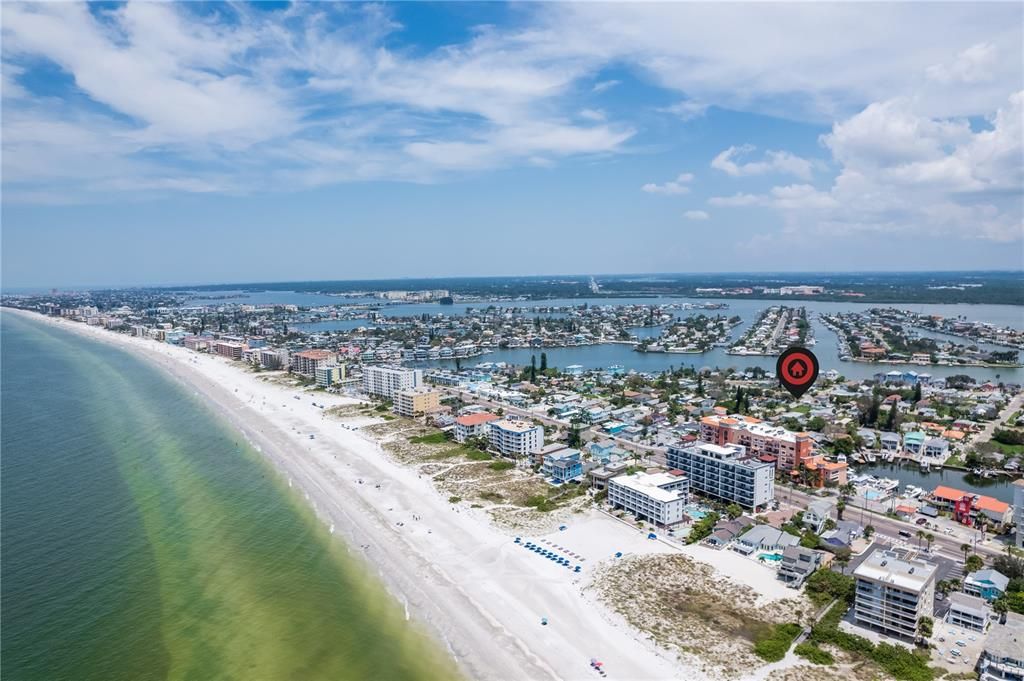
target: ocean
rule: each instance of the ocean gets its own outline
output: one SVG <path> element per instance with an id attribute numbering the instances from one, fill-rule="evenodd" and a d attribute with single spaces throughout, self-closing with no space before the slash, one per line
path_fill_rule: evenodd
<path id="1" fill-rule="evenodd" d="M 9 680 L 277 679 L 448 679 L 459 675 L 438 643 L 407 621 L 402 608 L 325 527 L 271 466 L 191 393 L 156 368 L 122 350 L 4 312 L 0 317 L 2 444 L 2 529 L 3 673 Z"/>

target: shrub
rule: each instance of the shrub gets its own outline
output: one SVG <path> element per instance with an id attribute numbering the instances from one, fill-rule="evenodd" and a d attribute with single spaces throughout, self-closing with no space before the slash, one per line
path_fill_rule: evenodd
<path id="1" fill-rule="evenodd" d="M 814 664 L 823 665 L 832 665 L 835 661 L 831 653 L 821 649 L 812 643 L 804 642 L 797 645 L 794 650 L 795 654 L 806 659 Z"/>
<path id="2" fill-rule="evenodd" d="M 465 454 L 470 460 L 477 461 L 485 461 L 490 460 L 493 458 L 489 453 L 471 449 L 466 449 Z"/>
<path id="3" fill-rule="evenodd" d="M 445 432 L 438 431 L 438 432 L 410 438 L 410 443 L 421 444 L 442 444 L 446 442 L 447 438 Z"/>
<path id="4" fill-rule="evenodd" d="M 450 496 L 448 499 L 449 503 L 456 504 L 457 504 L 462 501 L 461 497 L 457 496 Z"/>
<path id="5" fill-rule="evenodd" d="M 539 511 L 544 512 L 548 512 L 554 510 L 558 505 L 543 495 L 533 495 L 525 501 L 525 506 L 534 508 Z"/>
<path id="6" fill-rule="evenodd" d="M 489 468 L 496 471 L 503 471 L 508 470 L 514 468 L 514 463 L 509 461 L 503 460 L 498 460 L 500 461 L 495 461 L 490 464 Z"/>
<path id="7" fill-rule="evenodd" d="M 802 627 L 797 623 L 776 624 L 767 630 L 767 634 L 755 641 L 754 650 L 755 654 L 766 661 L 773 662 L 781 660 L 788 651 L 793 641 L 802 631 Z"/>

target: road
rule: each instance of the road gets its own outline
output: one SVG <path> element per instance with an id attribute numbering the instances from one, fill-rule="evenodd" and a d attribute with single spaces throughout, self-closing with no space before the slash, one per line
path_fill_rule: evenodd
<path id="1" fill-rule="evenodd" d="M 941 553 L 949 557 L 962 560 L 963 554 L 960 547 L 964 544 L 973 545 L 973 551 L 981 555 L 995 556 L 1004 553 L 1004 546 L 990 540 L 985 542 L 977 541 L 980 532 L 972 528 L 958 528 L 960 534 L 952 536 L 939 532 L 929 531 L 934 536 L 931 553 Z M 898 538 L 900 531 L 910 532 L 910 539 L 904 538 L 912 547 L 918 545 L 917 532 L 923 528 L 911 522 L 906 522 L 888 517 L 869 510 L 863 510 L 863 521 L 861 521 L 862 510 L 860 506 L 848 505 L 844 514 L 845 519 L 861 522 L 863 526 L 872 525 L 877 533 L 892 538 Z M 821 498 L 788 488 L 776 487 L 776 498 L 783 504 L 788 503 L 793 507 L 805 508 L 812 501 Z"/>
<path id="2" fill-rule="evenodd" d="M 1001 425 L 1013 414 L 1024 406 L 1024 391 L 1013 398 L 1003 410 L 999 413 L 995 419 L 987 423 L 975 439 L 975 444 L 989 441 L 994 433 L 995 428 Z"/>

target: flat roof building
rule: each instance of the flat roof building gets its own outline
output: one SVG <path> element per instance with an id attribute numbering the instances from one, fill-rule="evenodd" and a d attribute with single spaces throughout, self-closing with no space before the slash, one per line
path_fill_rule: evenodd
<path id="1" fill-rule="evenodd" d="M 291 363 L 290 368 L 292 372 L 308 377 L 315 378 L 317 368 L 335 363 L 337 357 L 336 353 L 320 349 L 311 349 L 294 353 L 291 357 Z"/>
<path id="2" fill-rule="evenodd" d="M 526 421 L 503 419 L 489 422 L 489 438 L 491 446 L 503 456 L 514 458 L 524 457 L 543 446 L 544 432 L 542 426 Z"/>
<path id="3" fill-rule="evenodd" d="M 946 623 L 963 628 L 981 632 L 985 630 L 991 614 L 991 609 L 987 602 L 983 599 L 960 592 L 952 592 L 949 597 L 949 609 L 945 618 Z"/>
<path id="4" fill-rule="evenodd" d="M 1024 615 L 1008 611 L 1005 623 L 993 625 L 985 641 L 978 665 L 981 681 L 1024 681 Z"/>
<path id="5" fill-rule="evenodd" d="M 423 370 L 392 366 L 363 366 L 362 388 L 366 394 L 394 401 L 398 392 L 423 386 Z"/>
<path id="6" fill-rule="evenodd" d="M 744 446 L 752 457 L 769 456 L 775 459 L 780 470 L 791 470 L 799 468 L 805 458 L 813 455 L 813 441 L 809 433 L 789 431 L 779 426 L 773 426 L 753 417 L 738 415 L 709 415 L 701 419 L 700 432 L 700 440 L 718 445 L 738 444 Z"/>
<path id="7" fill-rule="evenodd" d="M 743 445 L 731 444 L 723 446 L 701 442 L 688 447 L 670 446 L 667 453 L 667 462 L 669 467 L 683 471 L 689 477 L 691 490 L 730 503 L 736 503 L 745 508 L 756 510 L 763 508 L 774 499 L 774 464 L 749 455 Z"/>
<path id="8" fill-rule="evenodd" d="M 608 480 L 608 503 L 614 509 L 621 509 L 636 516 L 639 520 L 645 520 L 659 526 L 669 526 L 684 521 L 684 508 L 688 502 L 689 492 L 689 479 L 684 475 L 677 472 L 652 474 L 640 473 L 615 477 Z"/>
<path id="9" fill-rule="evenodd" d="M 926 616 L 931 617 L 933 612 L 936 565 L 920 559 L 905 560 L 896 552 L 876 549 L 853 571 L 856 582 L 854 618 L 859 625 L 901 637 L 915 639 L 919 619 Z"/>
<path id="10" fill-rule="evenodd" d="M 455 440 L 460 443 L 464 443 L 470 438 L 487 436 L 489 428 L 487 424 L 500 418 L 496 415 L 488 412 L 479 412 L 471 414 L 465 414 L 455 419 Z"/>
<path id="11" fill-rule="evenodd" d="M 440 407 L 440 391 L 423 387 L 402 390 L 397 393 L 394 402 L 394 411 L 400 415 L 410 418 L 423 415 Z"/>

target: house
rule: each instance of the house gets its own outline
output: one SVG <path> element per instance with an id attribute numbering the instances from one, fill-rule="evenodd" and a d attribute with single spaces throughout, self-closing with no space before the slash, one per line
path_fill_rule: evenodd
<path id="1" fill-rule="evenodd" d="M 1010 579 L 994 569 L 984 569 L 968 574 L 964 580 L 964 593 L 981 598 L 991 602 L 1002 596 L 1006 591 Z"/>
<path id="2" fill-rule="evenodd" d="M 985 630 L 992 613 L 990 606 L 984 599 L 958 592 L 954 592 L 949 595 L 949 609 L 945 618 L 946 623 L 963 628 L 981 632 Z"/>
<path id="3" fill-rule="evenodd" d="M 898 453 L 900 450 L 900 437 L 898 433 L 888 432 L 884 432 L 880 434 L 881 451 L 886 452 L 894 452 Z"/>
<path id="4" fill-rule="evenodd" d="M 716 524 L 711 534 L 704 542 L 716 548 L 722 548 L 731 542 L 738 536 L 742 534 L 748 529 L 755 524 L 754 520 L 746 515 L 732 520 L 723 520 Z"/>
<path id="5" fill-rule="evenodd" d="M 567 448 L 565 444 L 555 442 L 533 450 L 530 453 L 531 465 L 538 468 L 542 467 L 545 458 L 549 455 Z"/>
<path id="6" fill-rule="evenodd" d="M 609 479 L 625 474 L 628 469 L 629 465 L 626 461 L 610 462 L 603 466 L 592 469 L 588 475 L 591 481 L 591 487 L 595 490 L 599 491 L 607 488 Z"/>
<path id="7" fill-rule="evenodd" d="M 804 582 L 821 564 L 822 554 L 817 551 L 797 546 L 787 546 L 783 551 L 778 574 L 778 578 L 785 582 L 792 588 L 799 588 Z"/>
<path id="8" fill-rule="evenodd" d="M 925 433 L 920 431 L 912 431 L 914 432 L 909 432 L 904 435 L 904 451 L 909 454 L 915 456 L 921 454 L 924 447 L 925 439 Z"/>
<path id="9" fill-rule="evenodd" d="M 924 442 L 924 455 L 931 458 L 936 458 L 944 460 L 949 456 L 949 442 L 943 438 L 930 438 Z"/>
<path id="10" fill-rule="evenodd" d="M 578 449 L 563 449 L 544 457 L 542 468 L 543 475 L 553 484 L 562 484 L 577 480 L 583 475 L 581 455 Z"/>
<path id="11" fill-rule="evenodd" d="M 803 515 L 803 524 L 815 533 L 820 535 L 825 530 L 826 521 L 829 519 L 832 508 L 832 504 L 829 500 L 823 499 L 813 501 L 809 504 Z"/>
<path id="12" fill-rule="evenodd" d="M 756 525 L 738 537 L 733 549 L 745 555 L 749 555 L 755 551 L 770 552 L 782 552 L 786 547 L 799 545 L 799 538 L 769 525 Z"/>

